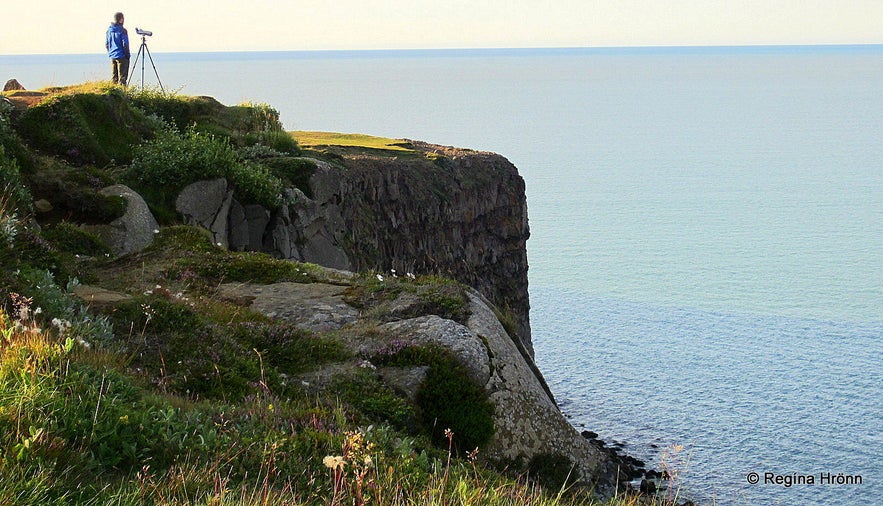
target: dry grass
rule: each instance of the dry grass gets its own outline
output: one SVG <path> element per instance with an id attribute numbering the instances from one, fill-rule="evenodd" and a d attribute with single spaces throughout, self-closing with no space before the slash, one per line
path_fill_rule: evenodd
<path id="1" fill-rule="evenodd" d="M 300 146 L 307 147 L 330 146 L 356 147 L 391 151 L 412 152 L 415 151 L 408 146 L 408 142 L 403 139 L 395 139 L 359 134 L 349 134 L 329 132 L 307 131 L 295 131 L 291 133 Z"/>

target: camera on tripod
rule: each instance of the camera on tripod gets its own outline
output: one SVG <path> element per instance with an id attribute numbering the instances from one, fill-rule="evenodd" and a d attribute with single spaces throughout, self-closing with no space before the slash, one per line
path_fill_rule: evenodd
<path id="1" fill-rule="evenodd" d="M 153 34 L 153 32 L 151 31 L 143 30 L 139 28 L 136 27 L 136 32 L 138 35 L 147 36 L 152 36 Z"/>

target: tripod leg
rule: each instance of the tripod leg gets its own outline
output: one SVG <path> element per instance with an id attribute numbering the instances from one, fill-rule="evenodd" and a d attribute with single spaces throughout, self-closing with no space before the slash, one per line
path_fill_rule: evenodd
<path id="1" fill-rule="evenodd" d="M 162 84 L 157 71 L 151 54 L 145 43 L 144 47 L 146 51 L 146 53 L 150 60 L 156 77 L 162 91 L 164 94 L 164 88 Z M 142 67 L 143 65 L 144 60 L 142 58 Z"/>
<path id="2" fill-rule="evenodd" d="M 132 63 L 132 67 L 130 72 L 129 73 L 127 81 L 131 79 L 131 76 L 133 76 L 136 69 L 139 58 L 143 58 L 142 54 L 143 50 L 143 45 L 142 48 L 141 46 L 136 54 L 136 57 Z M 143 77 L 142 79 L 142 88 L 143 86 Z"/>
<path id="3" fill-rule="evenodd" d="M 146 58 L 142 57 L 141 62 L 141 86 L 143 92 L 144 86 L 144 75 L 145 59 Z M 143 47 L 146 51 L 146 42 L 145 41 L 142 45 L 142 49 Z"/>

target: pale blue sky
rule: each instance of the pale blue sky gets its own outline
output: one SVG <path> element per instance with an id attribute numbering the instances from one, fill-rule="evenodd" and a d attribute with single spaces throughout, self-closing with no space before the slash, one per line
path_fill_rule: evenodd
<path id="1" fill-rule="evenodd" d="M 130 32 L 137 26 L 155 31 L 151 44 L 152 51 L 288 50 L 515 47 L 807 44 L 883 44 L 883 0 L 393 0 L 276 1 L 260 0 L 170 0 L 106 1 L 36 0 L 8 2 L 3 6 L 0 54 L 82 53 L 102 52 L 104 32 L 114 11 L 124 11 Z"/>

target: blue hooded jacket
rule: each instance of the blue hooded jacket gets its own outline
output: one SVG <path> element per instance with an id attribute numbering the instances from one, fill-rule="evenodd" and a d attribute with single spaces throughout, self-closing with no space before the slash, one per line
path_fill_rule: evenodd
<path id="1" fill-rule="evenodd" d="M 121 25 L 113 22 L 109 27 L 106 34 L 106 46 L 109 58 L 117 59 L 128 58 L 130 57 L 128 33 L 126 29 Z"/>

